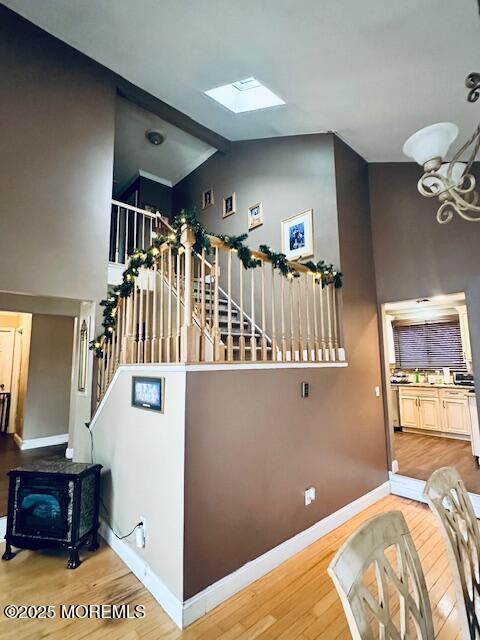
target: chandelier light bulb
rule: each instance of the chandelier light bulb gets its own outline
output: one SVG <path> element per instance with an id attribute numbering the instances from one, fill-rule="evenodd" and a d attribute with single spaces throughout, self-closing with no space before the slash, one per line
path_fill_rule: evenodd
<path id="1" fill-rule="evenodd" d="M 415 160 L 419 165 L 423 166 L 428 162 L 435 160 L 443 160 L 446 156 L 451 145 L 458 135 L 458 126 L 452 123 L 443 122 L 434 124 L 421 129 L 408 138 L 403 147 L 403 153 L 407 156 Z"/>

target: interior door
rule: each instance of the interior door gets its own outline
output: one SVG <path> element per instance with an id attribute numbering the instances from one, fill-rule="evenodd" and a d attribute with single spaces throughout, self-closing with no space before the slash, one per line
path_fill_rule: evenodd
<path id="1" fill-rule="evenodd" d="M 0 392 L 11 392 L 13 362 L 15 331 L 14 329 L 4 328 L 0 328 Z"/>

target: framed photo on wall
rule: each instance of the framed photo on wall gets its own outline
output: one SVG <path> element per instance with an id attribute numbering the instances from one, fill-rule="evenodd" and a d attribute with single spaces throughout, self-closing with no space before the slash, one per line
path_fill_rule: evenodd
<path id="1" fill-rule="evenodd" d="M 202 210 L 206 209 L 214 204 L 214 195 L 213 188 L 208 189 L 202 193 Z"/>
<path id="2" fill-rule="evenodd" d="M 263 225 L 263 215 L 262 202 L 253 205 L 248 208 L 248 231 L 252 230 L 262 225 Z"/>
<path id="3" fill-rule="evenodd" d="M 164 413 L 165 385 L 165 378 L 156 378 L 132 376 L 132 396 L 131 403 L 132 407 L 140 408 L 154 411 Z"/>
<path id="4" fill-rule="evenodd" d="M 228 196 L 223 199 L 223 219 L 235 213 L 236 211 L 236 196 L 234 191 L 232 194 Z"/>
<path id="5" fill-rule="evenodd" d="M 281 224 L 282 244 L 282 251 L 290 261 L 314 255 L 313 236 L 313 209 L 308 210 L 284 220 Z"/>

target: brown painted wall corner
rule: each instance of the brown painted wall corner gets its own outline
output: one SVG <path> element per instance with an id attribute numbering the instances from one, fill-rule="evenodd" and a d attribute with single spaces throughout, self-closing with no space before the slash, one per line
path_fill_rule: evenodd
<path id="1" fill-rule="evenodd" d="M 343 296 L 348 369 L 265 370 L 201 372 L 187 373 L 186 414 L 184 598 L 189 598 L 216 581 L 386 481 L 388 477 L 382 401 L 375 396 L 375 386 L 381 386 L 376 297 L 370 230 L 367 166 L 365 162 L 340 141 L 335 141 L 336 184 L 341 263 L 346 278 Z M 308 507 L 304 507 L 303 492 L 310 486 L 316 487 L 318 500 Z M 310 383 L 310 397 L 302 400 L 300 390 L 302 380 Z"/>

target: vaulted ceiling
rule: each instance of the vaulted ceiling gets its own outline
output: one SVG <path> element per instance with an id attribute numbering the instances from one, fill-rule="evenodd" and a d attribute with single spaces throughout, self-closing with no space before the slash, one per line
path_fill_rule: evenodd
<path id="1" fill-rule="evenodd" d="M 214 148 L 160 118 L 154 114 L 139 107 L 128 100 L 118 97 L 117 101 L 115 131 L 114 174 L 114 192 L 118 192 L 139 171 L 161 178 L 167 184 L 174 185 L 204 161 L 215 152 Z M 160 130 L 166 136 L 162 145 L 156 146 L 149 142 L 145 135 L 146 131 L 152 129 Z"/>
<path id="2" fill-rule="evenodd" d="M 403 141 L 412 131 L 431 122 L 449 120 L 459 124 L 463 139 L 470 133 L 479 116 L 479 106 L 466 104 L 463 80 L 469 72 L 480 69 L 480 22 L 476 0 L 260 0 L 62 0 L 3 0 L 5 4 L 38 25 L 209 128 L 232 140 L 334 130 L 369 161 L 405 161 L 401 151 Z M 205 90 L 252 75 L 284 99 L 287 105 L 269 110 L 238 114 L 231 113 L 204 95 Z"/>

